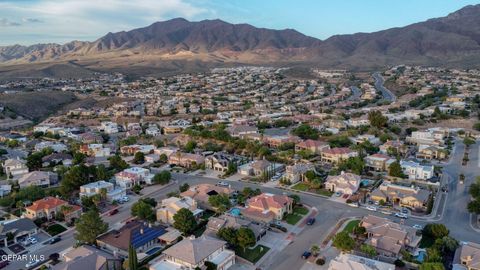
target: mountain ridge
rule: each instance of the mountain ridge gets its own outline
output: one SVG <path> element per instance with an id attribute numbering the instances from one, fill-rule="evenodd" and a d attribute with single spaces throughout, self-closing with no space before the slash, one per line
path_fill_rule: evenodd
<path id="1" fill-rule="evenodd" d="M 249 24 L 232 24 L 218 19 L 193 22 L 180 18 L 154 23 L 148 26 L 114 33 L 110 32 L 94 41 L 72 41 L 62 45 L 53 43 L 37 44 L 28 46 L 16 45 L 0 47 L 0 66 L 43 63 L 70 62 L 86 63 L 91 66 L 112 67 L 120 68 L 124 66 L 160 67 L 164 63 L 179 63 L 185 61 L 198 61 L 204 63 L 222 64 L 233 63 L 259 64 L 270 63 L 304 63 L 317 66 L 351 68 L 372 68 L 397 64 L 444 65 L 470 66 L 480 59 L 480 5 L 469 5 L 444 17 L 435 18 L 401 27 L 397 27 L 369 33 L 359 33 L 344 35 L 335 35 L 323 40 L 305 35 L 293 29 L 274 30 L 265 28 L 258 28 Z"/>

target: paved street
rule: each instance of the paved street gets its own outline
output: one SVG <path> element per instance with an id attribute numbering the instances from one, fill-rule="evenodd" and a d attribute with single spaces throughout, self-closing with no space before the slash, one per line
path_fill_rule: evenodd
<path id="1" fill-rule="evenodd" d="M 376 89 L 382 92 L 383 97 L 384 99 L 389 101 L 394 102 L 396 101 L 396 96 L 388 89 L 384 87 L 384 80 L 380 73 L 378 72 L 377 72 L 373 74 L 373 78 L 375 79 L 375 83 L 374 84 Z"/>

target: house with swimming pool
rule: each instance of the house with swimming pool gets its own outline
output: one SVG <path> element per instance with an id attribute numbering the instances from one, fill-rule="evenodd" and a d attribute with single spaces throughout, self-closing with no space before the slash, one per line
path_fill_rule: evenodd
<path id="1" fill-rule="evenodd" d="M 241 214 L 245 217 L 254 221 L 261 222 L 269 223 L 275 220 L 282 220 L 285 214 L 292 213 L 293 209 L 293 199 L 285 195 L 279 195 L 268 193 L 263 193 L 259 195 L 251 198 L 246 202 L 246 207 L 241 210 Z"/>

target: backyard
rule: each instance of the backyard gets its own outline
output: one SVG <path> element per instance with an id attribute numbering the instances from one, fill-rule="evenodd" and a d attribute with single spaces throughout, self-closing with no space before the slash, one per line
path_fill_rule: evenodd
<path id="1" fill-rule="evenodd" d="M 236 255 L 237 255 L 255 264 L 258 260 L 264 256 L 264 255 L 271 249 L 267 247 L 262 245 L 258 245 L 252 249 L 248 248 L 244 249 L 239 247 L 235 251 Z"/>

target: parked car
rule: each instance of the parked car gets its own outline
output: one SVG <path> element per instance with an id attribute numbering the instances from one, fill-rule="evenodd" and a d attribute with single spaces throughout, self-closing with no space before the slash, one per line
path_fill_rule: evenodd
<path id="1" fill-rule="evenodd" d="M 109 212 L 109 215 L 112 216 L 118 213 L 119 211 L 117 208 L 112 210 Z"/>
<path id="2" fill-rule="evenodd" d="M 374 206 L 367 206 L 366 209 L 372 211 L 377 211 L 377 208 Z"/>
<path id="3" fill-rule="evenodd" d="M 309 217 L 306 223 L 308 225 L 313 225 L 315 223 L 316 219 L 313 217 L 310 218 Z"/>
<path id="4" fill-rule="evenodd" d="M 24 266 L 27 268 L 29 268 L 34 266 L 40 263 L 40 260 L 36 259 L 34 260 L 33 260 L 29 262 Z"/>
<path id="5" fill-rule="evenodd" d="M 225 187 L 229 187 L 229 184 L 223 181 L 220 181 L 216 183 L 216 186 Z"/>
<path id="6" fill-rule="evenodd" d="M 60 241 L 61 241 L 61 237 L 59 236 L 57 236 L 53 238 L 48 241 L 49 244 L 54 244 Z"/>
<path id="7" fill-rule="evenodd" d="M 418 224 L 416 224 L 412 226 L 414 228 L 418 230 L 422 230 L 423 228 L 424 227 Z"/>
<path id="8" fill-rule="evenodd" d="M 311 255 L 311 252 L 307 251 L 306 251 L 302 254 L 302 258 L 304 259 L 308 259 Z"/>
<path id="9" fill-rule="evenodd" d="M 408 217 L 408 215 L 403 213 L 395 213 L 395 216 L 403 219 L 407 219 Z"/>
<path id="10" fill-rule="evenodd" d="M 400 211 L 403 212 L 401 213 L 408 214 L 408 209 L 404 208 Z"/>

